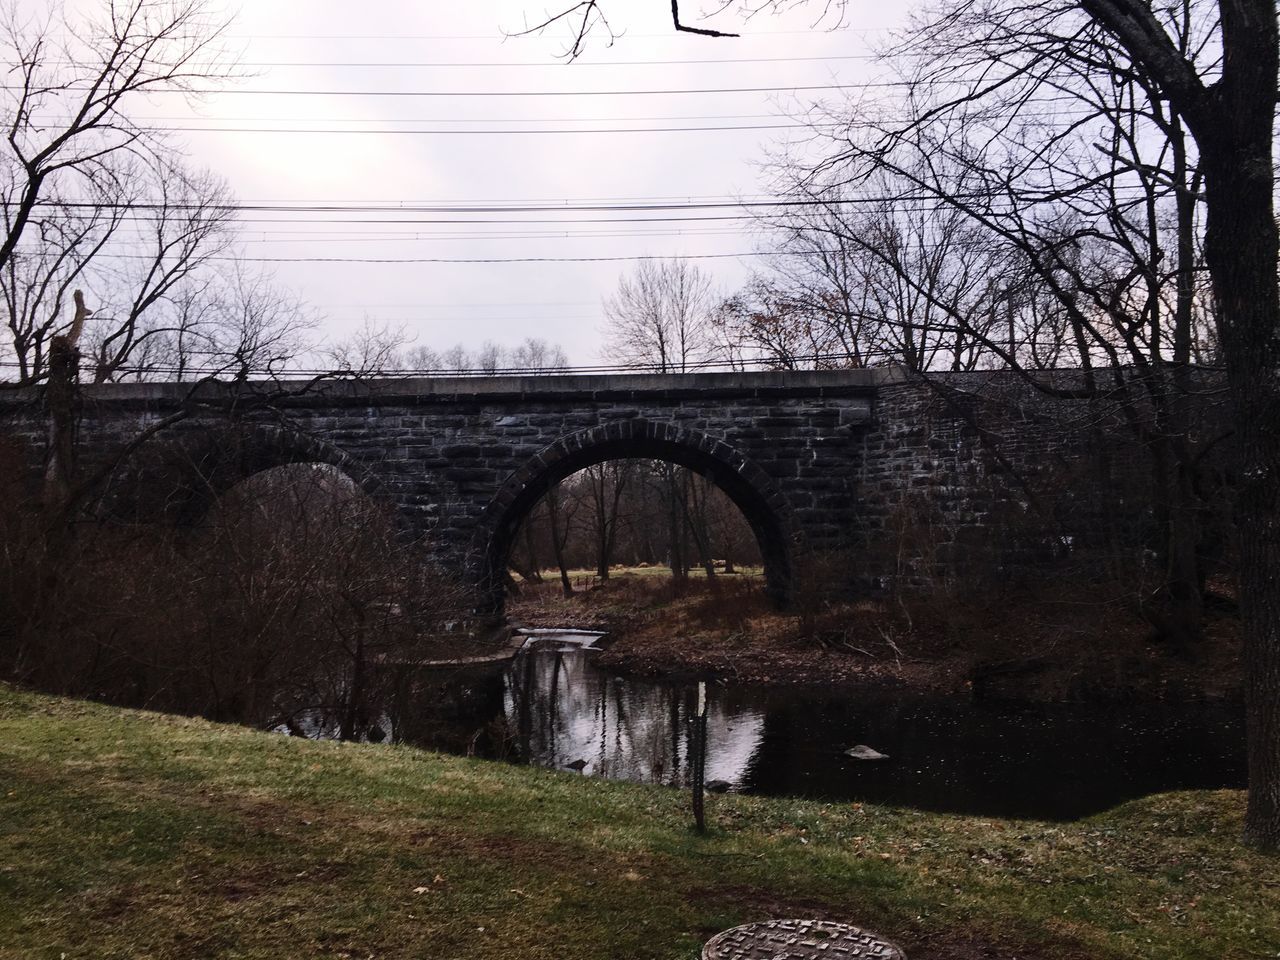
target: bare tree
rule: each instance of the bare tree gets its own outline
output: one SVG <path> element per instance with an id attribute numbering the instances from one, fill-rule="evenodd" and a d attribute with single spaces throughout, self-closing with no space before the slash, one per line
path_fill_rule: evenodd
<path id="1" fill-rule="evenodd" d="M 776 277 L 758 274 L 744 288 L 721 303 L 712 319 L 719 352 L 733 369 L 746 369 L 749 364 L 761 364 L 774 369 L 791 370 L 865 365 L 860 336 L 855 335 L 848 344 L 842 344 L 837 336 L 838 326 L 830 322 L 835 311 L 829 311 L 820 296 L 816 302 L 798 296 Z M 850 325 L 856 327 L 859 318 L 849 314 Z"/>
<path id="2" fill-rule="evenodd" d="M 633 474 L 633 461 L 624 460 L 609 461 L 586 468 L 581 475 L 588 489 L 592 510 L 597 575 L 603 580 L 608 580 L 621 520 L 621 506 Z"/>
<path id="3" fill-rule="evenodd" d="M 105 382 L 126 375 L 166 375 L 163 365 L 171 352 L 164 344 L 172 338 L 186 343 L 209 318 L 196 300 L 207 300 L 214 259 L 227 254 L 234 236 L 234 219 L 225 185 L 210 173 L 191 173 L 172 158 L 153 157 L 150 164 L 137 163 L 116 171 L 115 191 L 89 205 L 42 206 L 27 235 L 0 272 L 0 290 L 4 298 L 9 334 L 4 354 L 12 355 L 17 385 L 44 380 L 50 341 L 65 326 L 64 307 L 72 287 L 86 286 L 95 306 L 83 346 L 91 357 L 89 373 L 94 382 Z M 131 211 L 132 197 L 139 193 L 154 194 L 145 212 Z M 121 249 L 137 251 L 123 254 L 109 252 Z"/>
<path id="4" fill-rule="evenodd" d="M 309 337 L 317 320 L 298 299 L 279 287 L 269 273 L 251 270 L 236 261 L 222 279 L 211 331 L 207 341 L 205 369 L 216 374 L 231 373 L 236 379 L 246 380 L 252 375 L 273 376 L 284 370 L 290 362 L 310 348 Z"/>
<path id="5" fill-rule="evenodd" d="M 930 264 L 905 262 L 871 230 L 850 231 L 893 277 L 938 310 L 938 328 L 992 360 L 1018 370 L 1064 360 L 1084 369 L 1086 392 L 1119 402 L 1132 429 L 1153 455 L 1153 491 L 1159 525 L 1164 532 L 1164 574 L 1142 606 L 1164 634 L 1185 643 L 1199 631 L 1201 585 L 1196 560 L 1198 505 L 1192 483 L 1203 450 L 1193 443 L 1190 396 L 1203 389 L 1190 372 L 1197 336 L 1210 326 L 1198 255 L 1202 224 L 1197 207 L 1203 175 L 1188 136 L 1150 76 L 1120 72 L 1118 45 L 1106 31 L 1087 23 L 1068 39 L 1046 29 L 1038 13 L 1003 4 L 1000 32 L 988 37 L 986 19 L 949 10 L 919 25 L 894 62 L 903 64 L 903 86 L 910 92 L 897 104 L 898 118 L 864 108 L 849 125 L 837 156 L 820 165 L 818 176 L 833 178 L 842 192 L 851 181 L 891 195 L 902 210 L 926 209 L 934 223 L 957 221 L 995 256 L 977 271 L 977 308 L 967 310 L 951 291 L 936 289 Z M 1200 49 L 1214 70 L 1211 37 L 1216 25 L 1205 4 L 1188 4 L 1169 14 L 1165 26 L 1185 50 Z M 1018 266 L 1015 283 L 998 276 L 1007 263 Z M 812 174 L 796 185 L 808 195 L 819 182 Z M 1018 69 L 983 70 L 1012 56 Z M 1027 101 L 1049 103 L 1054 109 L 1032 109 Z"/>
<path id="6" fill-rule="evenodd" d="M 605 301 L 604 311 L 609 323 L 606 333 L 608 355 L 626 364 L 645 367 L 660 372 L 687 372 L 713 356 L 713 341 L 710 323 L 714 302 L 710 278 L 695 265 L 683 260 L 672 259 L 663 261 L 642 261 L 630 276 L 623 276 L 614 295 Z"/>
<path id="7" fill-rule="evenodd" d="M 607 349 L 611 357 L 625 364 L 664 373 L 692 371 L 718 354 L 712 316 L 716 305 L 709 277 L 689 261 L 674 260 L 642 261 L 631 274 L 620 278 L 617 292 L 605 302 L 604 309 L 610 324 L 606 330 Z M 674 578 L 682 581 L 688 576 L 690 524 L 696 517 L 689 504 L 690 479 L 686 468 L 666 462 L 656 464 L 667 518 L 669 562 Z M 694 534 L 695 543 L 705 543 L 704 530 Z"/>
<path id="8" fill-rule="evenodd" d="M 207 174 L 191 175 L 181 168 L 162 138 L 152 136 L 128 117 L 130 104 L 150 93 L 190 89 L 194 80 L 218 80 L 230 75 L 219 41 L 223 26 L 199 0 L 107 0 L 98 11 L 79 17 L 25 14 L 12 2 L 0 13 L 0 45 L 11 68 L 0 98 L 8 107 L 5 138 L 0 150 L 0 210 L 6 230 L 0 244 L 0 285 L 3 291 L 17 384 L 49 380 L 45 397 L 51 424 L 49 469 L 55 477 L 50 515 L 64 518 L 76 498 L 72 493 L 74 415 L 82 342 L 93 345 L 95 382 L 113 378 L 137 358 L 153 358 L 164 331 L 151 323 L 159 305 L 224 245 L 228 211 L 224 186 Z M 104 265 L 107 244 L 124 238 L 139 241 L 142 253 L 122 256 L 131 266 L 113 270 Z M 64 320 L 67 294 L 76 288 L 77 309 L 69 327 Z M 98 287 L 92 309 L 86 307 L 78 286 Z M 138 201 L 139 191 L 159 190 L 159 201 Z"/>
<path id="9" fill-rule="evenodd" d="M 506 362 L 509 367 L 521 371 L 549 371 L 568 368 L 568 358 L 563 348 L 540 338 L 527 337 L 519 344 L 506 350 Z"/>
<path id="10" fill-rule="evenodd" d="M 443 351 L 420 345 L 398 351 L 390 359 L 387 369 L 397 368 L 402 373 L 479 373 L 486 374 L 540 372 L 566 368 L 569 362 L 562 347 L 539 338 L 528 337 L 514 347 L 488 342 L 484 343 L 480 349 L 473 351 L 460 344 Z"/>
<path id="11" fill-rule="evenodd" d="M 146 157 L 165 152 L 161 142 L 129 118 L 131 104 L 154 92 L 192 90 L 196 84 L 228 79 L 236 72 L 221 42 L 225 26 L 205 0 L 105 0 L 96 12 L 83 17 L 64 17 L 59 7 L 41 15 L 23 14 L 16 3 L 8 3 L 0 15 L 0 58 L 12 65 L 0 97 L 6 118 L 4 147 L 0 159 L 0 210 L 6 231 L 0 242 L 0 269 L 4 268 L 43 204 L 91 203 L 112 185 L 124 156 Z"/>
<path id="12" fill-rule="evenodd" d="M 788 183 L 788 188 L 803 204 L 759 222 L 779 254 L 770 258 L 769 271 L 759 276 L 721 312 L 724 335 L 745 338 L 762 357 L 784 367 L 868 366 L 892 361 L 916 372 L 939 368 L 968 371 L 983 362 L 981 342 L 994 323 L 993 304 L 1009 286 L 1007 258 L 958 213 L 885 200 L 897 185 L 882 177 L 874 185 L 853 193 L 837 183 L 817 192 L 811 182 Z M 794 177 L 795 166 L 783 171 Z"/>
<path id="13" fill-rule="evenodd" d="M 156 158 L 141 183 L 154 189 L 155 200 L 148 203 L 147 210 L 123 239 L 134 242 L 138 251 L 123 269 L 99 270 L 109 285 L 105 303 L 95 310 L 93 382 L 100 383 L 115 379 L 122 369 L 145 370 L 150 340 L 183 330 L 172 321 L 190 322 L 192 313 L 165 316 L 163 308 L 188 281 L 194 281 L 232 247 L 235 222 L 230 192 L 222 180 L 209 172 L 191 173 L 170 158 Z"/>
<path id="14" fill-rule="evenodd" d="M 58 207 L 47 208 L 31 230 L 38 235 L 13 252 L 0 270 L 0 294 L 3 298 L 8 335 L 0 355 L 10 359 L 12 374 L 0 377 L 21 384 L 37 382 L 46 377 L 49 349 L 53 336 L 68 323 L 64 314 L 73 290 L 92 278 L 86 274 L 94 258 L 111 240 L 123 218 L 123 212 L 114 202 L 117 194 L 111 194 L 106 203 L 84 211 Z"/>
<path id="15" fill-rule="evenodd" d="M 358 376 L 369 376 L 397 369 L 403 361 L 404 352 L 410 338 L 403 325 L 395 325 L 366 318 L 362 326 L 346 338 L 321 349 L 321 359 L 340 373 Z"/>
<path id="16" fill-rule="evenodd" d="M 546 508 L 553 552 L 560 575 L 563 594 L 567 597 L 572 595 L 573 589 L 566 558 L 566 547 L 574 529 L 576 516 L 581 502 L 563 482 L 550 489 L 544 499 Z"/>

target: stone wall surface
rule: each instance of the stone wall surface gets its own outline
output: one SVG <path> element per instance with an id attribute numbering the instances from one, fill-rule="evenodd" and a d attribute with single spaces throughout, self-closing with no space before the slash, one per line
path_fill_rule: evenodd
<path id="1" fill-rule="evenodd" d="M 518 522 L 553 482 L 594 462 L 623 457 L 653 457 L 683 463 L 711 477 L 739 504 L 760 540 L 774 590 L 784 593 L 796 558 L 819 553 L 846 556 L 851 574 L 873 581 L 905 576 L 925 580 L 999 553 L 991 539 L 1007 536 L 1010 518 L 1028 517 L 1026 542 L 1005 542 L 1002 562 L 1021 563 L 1033 552 L 1096 540 L 1143 513 L 1147 470 L 1144 453 L 1116 416 L 1084 401 L 1050 398 L 1008 374 L 954 374 L 925 385 L 890 369 L 793 373 L 577 376 L 351 381 L 306 384 L 108 385 L 84 389 L 78 440 L 81 475 L 103 474 L 99 511 L 112 517 L 196 523 L 219 493 L 257 471 L 290 462 L 325 462 L 340 467 L 394 512 L 406 532 L 431 544 L 435 553 L 490 588 Z M 9 433 L 25 442 L 34 476 L 38 471 L 46 430 L 36 396 L 10 398 L 0 410 Z M 169 418 L 181 418 L 117 463 L 120 450 L 142 431 Z"/>

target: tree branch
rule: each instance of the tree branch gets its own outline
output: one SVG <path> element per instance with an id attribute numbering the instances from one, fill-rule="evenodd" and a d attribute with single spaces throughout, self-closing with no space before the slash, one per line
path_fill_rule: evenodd
<path id="1" fill-rule="evenodd" d="M 725 32 L 712 29 L 687 26 L 681 23 L 679 15 L 678 0 L 671 0 L 671 9 L 674 28 L 679 32 L 685 32 L 705 36 L 721 38 L 729 38 L 740 37 L 738 33 Z"/>
<path id="2" fill-rule="evenodd" d="M 1111 34 L 1124 48 L 1135 64 L 1140 65 L 1174 102 L 1190 123 L 1198 127 L 1203 123 L 1208 89 L 1204 85 L 1192 64 L 1184 57 L 1155 17 L 1150 3 L 1139 0 L 1079 0 L 1081 9 Z"/>

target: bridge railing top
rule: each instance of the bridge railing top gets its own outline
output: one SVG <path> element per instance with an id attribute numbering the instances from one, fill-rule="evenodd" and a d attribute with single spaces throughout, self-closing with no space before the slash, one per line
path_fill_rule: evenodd
<path id="1" fill-rule="evenodd" d="M 323 375 L 305 379 L 221 380 L 212 379 L 196 382 L 135 382 L 83 385 L 83 399 L 95 402 L 152 403 L 215 402 L 244 397 L 289 401 L 386 401 L 398 399 L 439 399 L 625 395 L 729 396 L 736 395 L 871 393 L 885 384 L 904 381 L 906 374 L 897 367 L 834 370 L 665 373 L 546 373 L 537 375 L 420 377 Z M 0 396 L 0 402 L 30 400 L 36 391 L 16 390 Z"/>

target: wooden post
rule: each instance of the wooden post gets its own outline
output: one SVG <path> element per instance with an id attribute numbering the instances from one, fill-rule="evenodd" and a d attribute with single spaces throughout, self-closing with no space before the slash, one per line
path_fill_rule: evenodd
<path id="1" fill-rule="evenodd" d="M 699 682 L 698 687 L 696 712 L 693 719 L 692 742 L 692 768 L 693 812 L 696 830 L 700 833 L 705 833 L 705 767 L 707 740 L 706 695 L 706 682 Z"/>

